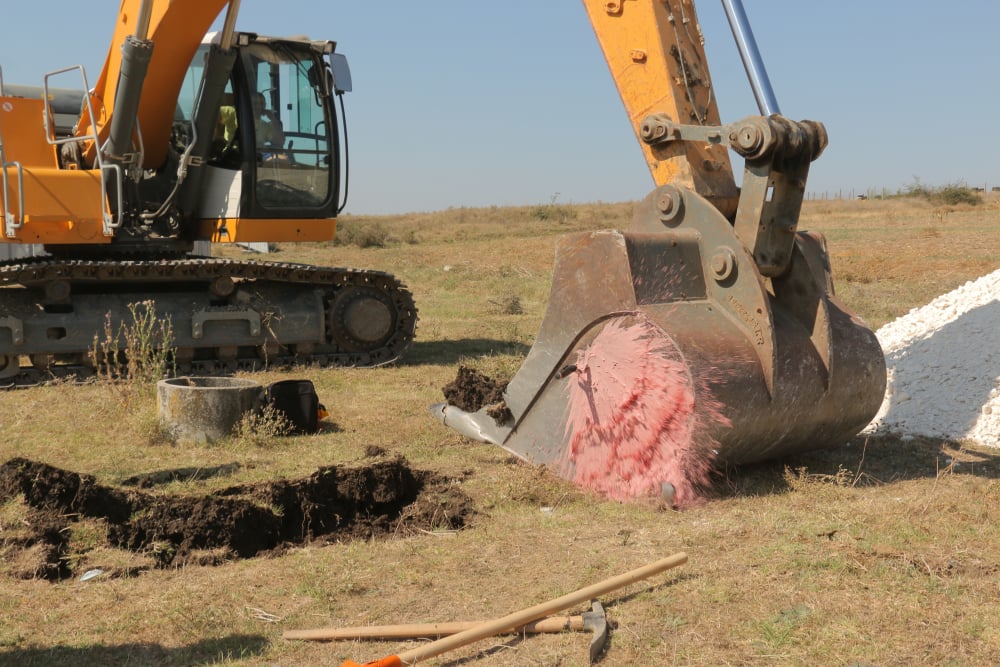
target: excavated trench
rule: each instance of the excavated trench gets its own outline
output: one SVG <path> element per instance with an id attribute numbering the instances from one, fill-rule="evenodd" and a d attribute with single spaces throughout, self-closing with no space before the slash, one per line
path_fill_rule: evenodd
<path id="1" fill-rule="evenodd" d="M 377 539 L 424 530 L 463 529 L 474 512 L 471 500 L 452 481 L 425 471 L 414 471 L 402 457 L 388 457 L 375 447 L 370 453 L 376 457 L 354 466 L 323 466 L 306 478 L 233 486 L 200 496 L 174 495 L 98 484 L 95 478 L 22 458 L 11 459 L 0 467 L 0 507 L 22 502 L 19 519 L 0 526 L 0 559 L 11 576 L 57 580 L 79 575 L 76 564 L 87 561 L 71 548 L 74 530 L 86 520 L 106 527 L 106 546 L 143 555 L 152 567 L 175 567 L 188 564 L 217 564 L 228 560 L 279 553 L 289 546 L 317 541 L 334 542 L 355 539 Z M 129 480 L 134 486 L 147 488 L 174 479 L 169 473 L 157 473 Z"/>

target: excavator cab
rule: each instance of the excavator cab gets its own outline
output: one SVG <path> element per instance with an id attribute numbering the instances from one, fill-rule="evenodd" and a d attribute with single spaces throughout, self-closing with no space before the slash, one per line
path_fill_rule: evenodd
<path id="1" fill-rule="evenodd" d="M 339 72 L 346 72 L 346 59 L 334 52 L 334 42 L 263 37 L 250 34 L 236 34 L 237 55 L 218 107 L 218 114 L 212 126 L 201 130 L 212 135 L 196 217 L 205 220 L 226 220 L 334 218 L 341 206 L 342 149 L 335 97 L 349 89 L 349 75 L 341 75 L 347 82 L 339 86 L 334 76 L 332 58 L 336 58 Z M 195 57 L 185 79 L 183 100 L 194 111 L 211 44 L 204 44 Z"/>

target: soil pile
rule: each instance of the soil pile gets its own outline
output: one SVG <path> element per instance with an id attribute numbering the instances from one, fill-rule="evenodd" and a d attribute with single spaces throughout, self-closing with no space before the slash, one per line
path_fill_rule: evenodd
<path id="1" fill-rule="evenodd" d="M 460 366 L 455 379 L 443 388 L 443 393 L 448 404 L 452 405 L 466 412 L 475 412 L 486 407 L 487 414 L 501 423 L 512 416 L 506 405 L 503 394 L 507 387 L 508 382 L 495 380 L 472 368 Z"/>
<path id="2" fill-rule="evenodd" d="M 106 546 L 143 554 L 156 567 L 219 563 L 233 558 L 248 558 L 319 539 L 337 541 L 356 538 L 369 539 L 433 529 L 461 529 L 473 513 L 471 500 L 446 479 L 410 468 L 402 457 L 384 457 L 361 465 L 321 467 L 308 477 L 232 487 L 201 496 L 169 495 L 99 485 L 95 478 L 17 457 L 0 466 L 0 506 L 23 503 L 16 529 L 0 529 L 0 560 L 14 576 L 55 580 L 75 575 L 73 564 L 84 559 L 70 548 L 74 530 L 79 521 L 96 520 L 106 527 Z"/>
<path id="3" fill-rule="evenodd" d="M 879 329 L 877 335 L 885 353 L 889 377 L 886 395 L 879 413 L 866 430 L 873 433 L 884 432 L 945 438 L 954 440 L 969 439 L 992 448 L 1000 446 L 1000 293 L 1000 270 L 959 287 Z"/>

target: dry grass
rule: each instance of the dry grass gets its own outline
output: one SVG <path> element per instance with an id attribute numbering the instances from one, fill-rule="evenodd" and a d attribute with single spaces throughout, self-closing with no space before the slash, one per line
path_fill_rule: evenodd
<path id="1" fill-rule="evenodd" d="M 292 549 L 280 556 L 55 584 L 0 576 L 0 665 L 169 664 L 302 665 L 373 659 L 398 650 L 404 643 L 317 644 L 282 641 L 282 630 L 321 626 L 471 619 L 497 617 L 681 550 L 690 554 L 689 565 L 603 599 L 615 627 L 605 665 L 834 665 L 991 664 L 1000 656 L 1000 453 L 933 440 L 858 439 L 848 447 L 725 472 L 716 499 L 683 513 L 598 500 L 492 447 L 472 443 L 436 423 L 426 411 L 462 362 L 494 375 L 512 375 L 529 347 L 544 311 L 555 237 L 568 231 L 626 225 L 632 205 L 601 204 L 541 217 L 535 209 L 465 209 L 390 218 L 348 220 L 353 225 L 380 224 L 388 233 L 383 245 L 282 246 L 274 259 L 388 269 L 410 284 L 422 313 L 418 339 L 404 363 L 379 370 L 314 370 L 259 374 L 261 381 L 308 376 L 331 413 L 330 427 L 319 435 L 179 447 L 155 439 L 152 395 L 124 409 L 107 386 L 53 386 L 6 393 L 0 403 L 0 461 L 19 455 L 95 476 L 106 485 L 153 470 L 238 463 L 230 475 L 167 485 L 163 493 L 195 493 L 236 483 L 307 475 L 318 466 L 361 460 L 369 444 L 404 454 L 414 467 L 455 476 L 480 512 L 469 530 Z M 839 295 L 877 326 L 936 295 L 1000 266 L 999 203 L 942 211 L 918 200 L 808 203 L 802 225 L 828 234 Z M 439 665 L 585 665 L 588 639 L 581 634 L 488 640 L 428 662 Z M 101 525 L 93 522 L 75 534 L 74 555 L 89 567 L 128 566 L 128 555 L 101 550 Z M 0 507 L 0 544 L 16 534 L 25 511 L 11 503 Z M 496 306 L 516 294 L 523 313 Z"/>
<path id="2" fill-rule="evenodd" d="M 899 199 L 849 202 L 807 202 L 800 226 L 825 232 L 828 240 L 838 295 L 877 327 L 947 291 L 997 268 L 1000 239 L 997 234 L 1000 217 L 1000 197 L 990 196 L 979 206 L 935 206 L 923 199 Z"/>

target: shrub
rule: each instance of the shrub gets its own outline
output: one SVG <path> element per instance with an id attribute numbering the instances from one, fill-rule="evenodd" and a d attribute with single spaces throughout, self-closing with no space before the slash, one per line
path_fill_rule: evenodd
<path id="1" fill-rule="evenodd" d="M 155 419 L 143 420 L 141 412 L 132 410 L 151 389 L 155 392 L 155 386 L 158 381 L 173 374 L 175 370 L 173 362 L 173 334 L 170 316 L 158 316 L 153 300 L 128 304 L 132 322 L 121 322 L 115 330 L 110 313 L 106 314 L 103 335 L 95 335 L 90 353 L 97 377 L 105 381 L 120 405 L 131 412 L 130 421 L 135 421 L 139 431 L 151 442 L 163 440 Z"/>
<path id="2" fill-rule="evenodd" d="M 155 382 L 170 374 L 174 370 L 171 363 L 173 340 L 172 324 L 169 315 L 162 317 L 157 315 L 153 300 L 129 304 L 128 308 L 132 319 L 131 323 L 121 323 L 116 330 L 112 324 L 110 313 L 106 316 L 103 337 L 95 335 L 91 354 L 99 375 L 109 380 L 124 379 L 141 384 Z"/>
<path id="3" fill-rule="evenodd" d="M 517 315 L 523 313 L 523 309 L 519 295 L 511 293 L 506 293 L 495 299 L 490 299 L 490 303 L 494 308 L 496 313 L 506 315 Z"/>
<path id="4" fill-rule="evenodd" d="M 389 239 L 389 232 L 381 223 L 376 222 L 369 224 L 348 225 L 341 222 L 334 243 L 338 245 L 354 245 L 360 248 L 385 247 Z"/>
<path id="5" fill-rule="evenodd" d="M 943 186 L 930 198 L 935 201 L 943 204 L 950 205 L 966 204 L 975 206 L 982 202 L 982 198 L 980 194 L 963 183 L 954 183 Z"/>
<path id="6" fill-rule="evenodd" d="M 531 216 L 537 220 L 542 221 L 550 221 L 564 222 L 568 220 L 576 219 L 577 215 L 576 209 L 565 206 L 552 204 L 540 205 L 531 209 Z"/>
<path id="7" fill-rule="evenodd" d="M 921 184 L 919 178 L 914 177 L 913 183 L 904 186 L 899 193 L 902 196 L 916 197 L 925 199 L 933 203 L 943 205 L 952 205 L 965 204 L 974 206 L 983 202 L 980 194 L 963 182 L 952 183 L 936 188 Z"/>
<path id="8" fill-rule="evenodd" d="M 531 209 L 531 216 L 540 221 L 551 221 L 564 222 L 577 218 L 577 208 L 555 204 L 560 193 L 556 192 L 550 199 L 549 204 L 536 206 Z"/>
<path id="9" fill-rule="evenodd" d="M 933 194 L 933 189 L 930 188 L 921 183 L 919 177 L 914 177 L 913 182 L 903 187 L 900 193 L 905 196 L 928 198 Z"/>
<path id="10" fill-rule="evenodd" d="M 274 439 L 290 435 L 293 430 L 293 425 L 283 413 L 277 410 L 272 406 L 266 405 L 259 411 L 246 412 L 234 428 L 233 439 L 236 443 L 250 447 L 260 447 L 271 443 Z"/>

